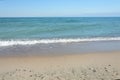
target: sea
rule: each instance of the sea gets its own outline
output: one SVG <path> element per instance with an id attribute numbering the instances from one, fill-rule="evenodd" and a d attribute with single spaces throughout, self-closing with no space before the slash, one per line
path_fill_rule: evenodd
<path id="1" fill-rule="evenodd" d="M 108 41 L 120 41 L 120 17 L 1 17 L 0 20 L 0 48 L 4 47 L 17 46 L 22 46 L 41 45 L 46 45 L 55 44 L 61 44 L 78 43 L 89 42 Z"/>

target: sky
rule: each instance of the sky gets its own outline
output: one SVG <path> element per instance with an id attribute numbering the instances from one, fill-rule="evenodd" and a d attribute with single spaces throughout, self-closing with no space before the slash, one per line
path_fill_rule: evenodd
<path id="1" fill-rule="evenodd" d="M 104 17 L 111 16 L 113 17 L 120 16 L 120 0 L 0 0 L 0 17 L 95 17 L 93 16 L 98 17 Z"/>

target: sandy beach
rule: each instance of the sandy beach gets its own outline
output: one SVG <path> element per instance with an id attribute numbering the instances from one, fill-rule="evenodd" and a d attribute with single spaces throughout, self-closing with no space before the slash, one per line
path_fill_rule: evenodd
<path id="1" fill-rule="evenodd" d="M 120 80 L 120 0 L 0 0 L 0 80 Z"/>
<path id="2" fill-rule="evenodd" d="M 94 53 L 84 54 L 69 55 L 57 56 L 40 56 L 22 57 L 0 57 L 0 80 L 37 80 L 119 80 L 120 78 L 120 62 L 119 64 L 120 58 L 120 52 L 113 52 L 109 53 Z"/>

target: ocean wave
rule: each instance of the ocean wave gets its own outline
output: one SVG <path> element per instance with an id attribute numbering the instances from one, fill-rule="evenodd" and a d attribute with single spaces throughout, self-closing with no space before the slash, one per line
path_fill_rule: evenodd
<path id="1" fill-rule="evenodd" d="M 40 44 L 44 44 L 57 43 L 67 43 L 80 42 L 86 42 L 99 41 L 119 41 L 120 39 L 120 37 L 113 37 L 105 38 L 101 37 L 103 38 L 100 37 L 98 38 L 83 38 L 69 39 L 48 39 L 34 40 L 9 40 L 3 41 L 5 40 L 0 40 L 0 46 L 7 46 L 20 45 L 29 45 Z"/>

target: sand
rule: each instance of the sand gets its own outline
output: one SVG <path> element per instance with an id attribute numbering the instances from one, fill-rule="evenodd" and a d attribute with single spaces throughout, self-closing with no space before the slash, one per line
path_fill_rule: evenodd
<path id="1" fill-rule="evenodd" d="M 54 56 L 38 56 L 20 57 L 0 57 L 0 80 L 120 80 L 120 52 L 113 52 L 109 53 L 95 53 L 83 54 L 79 54 L 73 55 L 75 54 L 70 55 Z"/>

